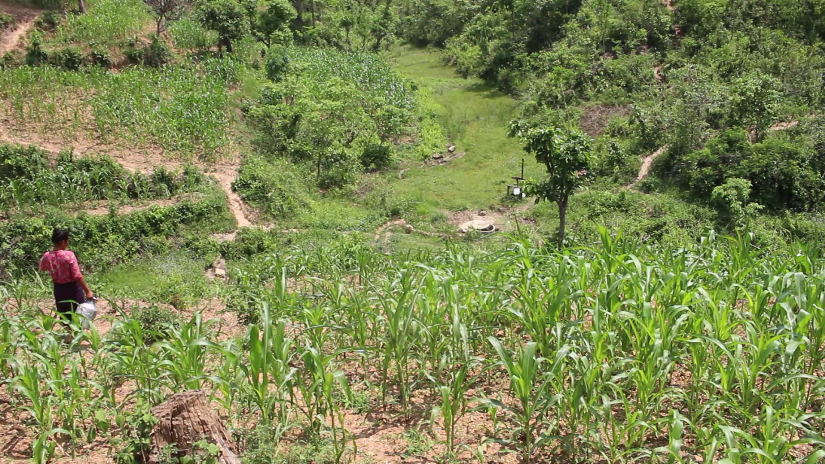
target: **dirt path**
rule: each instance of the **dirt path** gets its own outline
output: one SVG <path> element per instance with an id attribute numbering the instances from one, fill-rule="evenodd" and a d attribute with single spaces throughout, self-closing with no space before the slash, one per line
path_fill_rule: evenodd
<path id="1" fill-rule="evenodd" d="M 239 228 L 252 226 L 251 222 L 246 214 L 244 204 L 238 193 L 234 192 L 231 185 L 237 177 L 238 173 L 238 165 L 226 166 L 227 169 L 223 169 L 210 174 L 217 179 L 222 189 L 227 196 L 229 207 L 233 214 L 237 222 Z"/>
<path id="2" fill-rule="evenodd" d="M 8 30 L 4 31 L 0 37 L 0 57 L 9 52 L 17 48 L 20 43 L 22 38 L 32 29 L 35 20 L 42 11 L 38 10 L 9 4 L 5 2 L 0 2 L 0 10 L 12 15 L 15 21 L 12 27 Z"/>
<path id="3" fill-rule="evenodd" d="M 635 181 L 626 187 L 628 188 L 632 188 L 641 181 L 645 179 L 649 175 L 652 165 L 656 158 L 660 156 L 666 152 L 669 147 L 670 146 L 666 145 L 661 147 L 657 150 L 643 159 L 639 172 Z"/>

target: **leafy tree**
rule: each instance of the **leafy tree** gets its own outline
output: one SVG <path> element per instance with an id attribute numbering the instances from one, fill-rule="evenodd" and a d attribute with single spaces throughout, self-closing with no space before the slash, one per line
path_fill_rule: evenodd
<path id="1" fill-rule="evenodd" d="M 167 22 L 180 19 L 184 13 L 191 4 L 191 0 L 144 0 L 147 5 L 156 19 L 156 34 L 164 32 Z"/>
<path id="2" fill-rule="evenodd" d="M 232 42 L 245 36 L 250 31 L 250 26 L 247 13 L 242 5 L 238 2 L 234 0 L 203 0 L 196 5 L 195 15 L 206 29 L 212 30 L 217 32 L 219 39 L 219 47 L 225 47 L 228 52 L 232 53 Z"/>
<path id="3" fill-rule="evenodd" d="M 740 178 L 732 178 L 727 180 L 724 184 L 715 188 L 712 193 L 712 200 L 718 204 L 730 221 L 730 222 L 738 227 L 745 227 L 751 218 L 755 216 L 758 212 L 762 210 L 762 206 L 756 203 L 749 202 L 750 195 L 752 186 L 750 181 Z"/>
<path id="4" fill-rule="evenodd" d="M 569 197 L 592 178 L 590 167 L 591 139 L 580 131 L 561 128 L 527 127 L 520 121 L 511 122 L 510 135 L 519 137 L 523 144 L 525 152 L 533 154 L 538 162 L 545 165 L 548 177 L 542 181 L 528 183 L 524 193 L 537 197 L 537 202 L 542 200 L 553 201 L 558 205 L 559 215 L 558 246 L 562 250 L 564 243 L 566 216 Z"/>
<path id="5" fill-rule="evenodd" d="M 252 32 L 256 39 L 268 47 L 271 47 L 273 43 L 281 43 L 288 42 L 291 37 L 290 26 L 297 17 L 297 12 L 289 0 L 269 0 L 255 10 L 251 22 L 252 28 Z"/>
<path id="6" fill-rule="evenodd" d="M 777 79 L 770 76 L 759 74 L 751 74 L 740 79 L 734 86 L 731 104 L 733 110 L 731 115 L 735 122 L 747 127 L 754 127 L 754 139 L 758 141 L 762 139 L 765 133 L 777 118 L 780 95 L 778 89 L 780 85 Z"/>

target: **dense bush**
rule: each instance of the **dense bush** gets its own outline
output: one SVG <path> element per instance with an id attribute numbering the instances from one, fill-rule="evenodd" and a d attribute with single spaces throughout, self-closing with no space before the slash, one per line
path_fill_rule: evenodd
<path id="1" fill-rule="evenodd" d="M 323 188 L 338 187 L 351 183 L 359 172 L 383 168 L 389 164 L 393 152 L 392 143 L 416 131 L 416 96 L 409 83 L 397 75 L 380 56 L 368 53 L 345 53 L 327 49 L 293 48 L 287 51 L 275 53 L 269 57 L 267 68 L 269 76 L 277 81 L 266 86 L 258 103 L 249 108 L 248 114 L 257 129 L 259 146 L 267 153 L 288 156 L 291 160 L 312 166 L 318 185 Z"/>
<path id="2" fill-rule="evenodd" d="M 732 129 L 710 140 L 705 148 L 680 157 L 676 160 L 677 180 L 699 198 L 710 199 L 713 190 L 732 178 L 747 179 L 753 187 L 753 199 L 760 204 L 773 210 L 791 209 L 799 211 L 810 211 L 818 208 L 825 196 L 825 165 L 819 162 L 815 152 L 803 140 L 777 137 L 769 138 L 760 143 L 751 144 L 747 133 L 740 129 Z"/>
<path id="3" fill-rule="evenodd" d="M 66 216 L 63 211 L 48 210 L 41 217 L 15 218 L 0 224 L 0 255 L 8 257 L 3 264 L 8 270 L 29 270 L 44 251 L 51 248 L 49 238 L 53 227 L 63 227 L 71 231 L 74 250 L 83 264 L 89 269 L 105 267 L 130 260 L 140 256 L 150 256 L 154 254 L 168 253 L 174 244 L 170 239 L 192 229 L 201 234 L 213 232 L 223 232 L 234 227 L 234 220 L 228 209 L 225 196 L 218 189 L 206 193 L 200 200 L 185 200 L 172 206 L 164 207 L 157 206 L 122 216 L 95 216 L 81 214 L 76 217 Z"/>
<path id="4" fill-rule="evenodd" d="M 291 216 L 299 209 L 307 206 L 307 198 L 309 187 L 304 180 L 303 174 L 287 161 L 279 158 L 268 161 L 257 157 L 248 157 L 242 165 L 237 180 L 233 182 L 232 188 L 239 193 L 244 201 L 259 208 L 272 218 L 285 218 Z"/>

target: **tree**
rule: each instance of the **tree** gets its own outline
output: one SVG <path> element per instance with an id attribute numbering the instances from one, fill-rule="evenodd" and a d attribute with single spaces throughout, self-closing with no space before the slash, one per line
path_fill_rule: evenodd
<path id="1" fill-rule="evenodd" d="M 750 220 L 764 208 L 757 203 L 749 202 L 752 184 L 749 180 L 738 178 L 732 178 L 727 180 L 724 184 L 714 188 L 712 195 L 712 199 L 720 208 L 733 225 L 739 228 L 745 228 Z"/>
<path id="2" fill-rule="evenodd" d="M 156 19 L 156 33 L 160 34 L 164 31 L 168 21 L 172 21 L 180 19 L 187 8 L 192 3 L 188 0 L 145 0 L 145 2 L 152 12 Z"/>
<path id="3" fill-rule="evenodd" d="M 753 130 L 755 142 L 761 141 L 767 131 L 776 119 L 778 114 L 781 95 L 779 91 L 781 84 L 778 79 L 768 75 L 756 73 L 747 75 L 738 80 L 734 86 L 731 101 L 732 110 L 730 115 L 734 123 Z"/>
<path id="4" fill-rule="evenodd" d="M 260 8 L 255 11 L 252 21 L 252 30 L 254 37 L 269 48 L 274 43 L 284 43 L 291 35 L 290 26 L 297 17 L 297 12 L 289 0 L 269 0 Z"/>
<path id="5" fill-rule="evenodd" d="M 545 165 L 548 176 L 545 180 L 528 182 L 524 192 L 535 197 L 537 202 L 544 200 L 553 201 L 558 205 L 559 213 L 558 248 L 562 249 L 564 245 L 566 219 L 569 197 L 592 178 L 590 167 L 591 139 L 580 131 L 561 128 L 528 127 L 521 121 L 511 122 L 510 135 L 519 137 L 523 144 L 525 152 L 533 154 L 538 162 Z"/>
<path id="6" fill-rule="evenodd" d="M 207 29 L 212 30 L 217 32 L 219 39 L 219 47 L 225 47 L 228 52 L 232 53 L 232 41 L 240 39 L 249 32 L 250 27 L 246 11 L 241 4 L 234 0 L 206 0 L 198 3 L 196 7 L 195 14 L 203 26 Z"/>

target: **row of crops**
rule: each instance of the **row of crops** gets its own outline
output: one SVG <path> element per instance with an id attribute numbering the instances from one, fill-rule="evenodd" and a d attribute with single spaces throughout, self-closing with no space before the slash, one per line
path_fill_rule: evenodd
<path id="1" fill-rule="evenodd" d="M 189 155 L 213 156 L 224 151 L 229 142 L 226 128 L 229 123 L 227 80 L 238 76 L 228 76 L 236 66 L 227 58 L 228 64 L 216 59 L 199 65 L 169 67 L 158 70 L 150 68 L 128 68 L 117 74 L 93 67 L 81 73 L 49 67 L 23 67 L 7 69 L 0 76 L 0 100 L 3 104 L 5 116 L 18 128 L 27 132 L 40 131 L 70 139 L 89 137 L 111 144 L 154 145 L 164 149 Z"/>
<path id="2" fill-rule="evenodd" d="M 336 462 L 354 456 L 356 439 L 345 426 L 355 392 L 370 395 L 370 408 L 392 411 L 400 418 L 428 418 L 440 442 L 437 454 L 484 458 L 483 441 L 493 441 L 530 463 L 568 456 L 579 462 L 708 462 L 744 463 L 817 462 L 825 456 L 824 428 L 825 278 L 818 250 L 801 247 L 764 254 L 746 235 L 738 238 L 707 237 L 691 249 L 648 248 L 604 233 L 600 244 L 559 254 L 542 251 L 520 240 L 497 252 L 466 251 L 451 246 L 441 253 L 389 258 L 363 247 L 285 248 L 276 254 L 255 258 L 259 272 L 231 271 L 229 311 L 248 305 L 245 333 L 228 336 L 197 313 L 187 323 L 147 325 L 121 311 L 106 334 L 93 330 L 77 337 L 85 353 L 62 349 L 52 319 L 31 308 L 36 302 L 17 295 L 18 285 L 0 287 L 6 302 L 0 313 L 0 381 L 31 432 L 35 462 L 45 462 L 59 441 L 67 454 L 87 441 L 109 438 L 125 456 L 145 452 L 146 410 L 173 392 L 204 388 L 230 428 L 266 430 L 269 442 L 290 445 L 300 433 L 332 444 Z M 485 437 L 467 437 L 456 432 L 471 413 L 490 424 Z"/>

